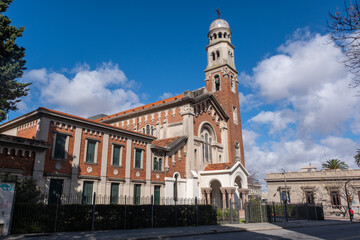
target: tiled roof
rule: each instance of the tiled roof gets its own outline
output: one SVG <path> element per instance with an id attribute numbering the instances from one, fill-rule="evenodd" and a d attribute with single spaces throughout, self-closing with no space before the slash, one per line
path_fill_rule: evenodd
<path id="1" fill-rule="evenodd" d="M 181 137 L 178 136 L 176 137 L 170 138 L 158 140 L 153 141 L 152 144 L 157 147 L 165 148 L 169 146 L 169 145 Z"/>
<path id="2" fill-rule="evenodd" d="M 219 163 L 215 164 L 209 164 L 205 167 L 204 171 L 210 171 L 219 170 L 223 170 L 230 169 L 233 165 L 233 163 Z"/>
<path id="3" fill-rule="evenodd" d="M 138 107 L 121 112 L 108 116 L 98 119 L 95 120 L 98 121 L 107 120 L 109 119 L 126 114 L 132 113 L 137 111 L 145 109 L 159 105 L 166 103 L 167 103 L 178 100 L 182 98 L 183 98 L 183 94 L 182 94 L 169 98 L 165 99 L 155 102 Z"/>
<path id="4" fill-rule="evenodd" d="M 38 111 L 39 110 L 44 110 L 55 113 L 65 116 L 66 116 L 80 120 L 90 123 L 96 123 L 94 124 L 110 127 L 116 129 L 120 129 L 129 133 L 134 133 L 148 137 L 150 137 L 155 138 L 151 135 L 150 135 L 135 131 L 122 128 L 117 126 L 104 123 L 99 122 L 94 120 L 90 120 L 86 118 L 80 117 L 78 116 L 65 113 L 51 109 L 50 109 L 43 107 L 39 107 Z"/>

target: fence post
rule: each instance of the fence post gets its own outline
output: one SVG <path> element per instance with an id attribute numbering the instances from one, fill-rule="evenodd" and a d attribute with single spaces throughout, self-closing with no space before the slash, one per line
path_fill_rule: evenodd
<path id="1" fill-rule="evenodd" d="M 127 204 L 127 198 L 125 194 L 124 208 L 124 231 L 126 228 L 126 218 L 127 220 L 126 216 L 128 216 L 126 214 L 127 210 L 126 212 Z"/>
<path id="2" fill-rule="evenodd" d="M 198 200 L 196 196 L 195 199 L 195 205 L 196 219 L 196 226 L 200 225 L 199 224 L 198 219 Z"/>
<path id="3" fill-rule="evenodd" d="M 309 211 L 308 204 L 306 204 L 306 212 L 307 220 L 311 220 L 309 218 Z"/>
<path id="4" fill-rule="evenodd" d="M 245 209 L 245 222 L 248 223 L 249 223 L 249 219 L 248 206 L 246 199 L 245 201 L 245 205 L 244 203 Z"/>
<path id="5" fill-rule="evenodd" d="M 92 216 L 92 231 L 94 231 L 94 226 L 95 212 L 95 208 L 96 196 L 96 192 L 94 192 L 93 197 L 93 201 Z"/>
<path id="6" fill-rule="evenodd" d="M 57 203 L 56 208 L 55 220 L 54 227 L 54 232 L 56 232 L 57 224 L 58 209 L 59 203 L 59 199 L 60 197 L 57 193 L 57 200 L 56 205 Z"/>
<path id="7" fill-rule="evenodd" d="M 154 199 L 152 194 L 151 196 L 151 228 L 155 227 L 154 226 Z"/>
<path id="8" fill-rule="evenodd" d="M 177 211 L 177 201 L 175 201 L 175 225 L 177 228 L 178 223 L 177 225 L 178 222 Z"/>
<path id="9" fill-rule="evenodd" d="M 262 223 L 263 221 L 263 212 L 262 207 L 262 203 L 260 200 L 260 219 Z"/>
<path id="10" fill-rule="evenodd" d="M 288 218 L 287 207 L 287 199 L 285 199 L 284 202 L 284 209 L 285 221 L 288 222 Z"/>
<path id="11" fill-rule="evenodd" d="M 273 206 L 274 218 L 273 219 L 275 223 L 276 221 L 276 213 L 275 204 L 273 201 Z"/>
<path id="12" fill-rule="evenodd" d="M 233 210 L 232 203 L 231 199 L 229 200 L 230 206 L 230 223 L 233 224 Z"/>

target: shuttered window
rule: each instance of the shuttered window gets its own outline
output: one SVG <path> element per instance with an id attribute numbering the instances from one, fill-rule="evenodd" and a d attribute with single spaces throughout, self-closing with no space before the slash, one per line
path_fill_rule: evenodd
<path id="1" fill-rule="evenodd" d="M 83 187 L 83 196 L 82 200 L 83 204 L 92 204 L 93 187 L 93 182 L 91 182 L 85 181 Z"/>
<path id="2" fill-rule="evenodd" d="M 113 204 L 118 204 L 119 187 L 119 183 L 111 183 L 110 203 Z"/>
<path id="3" fill-rule="evenodd" d="M 119 146 L 114 146 L 113 153 L 113 160 L 112 165 L 117 166 L 121 165 L 120 164 L 120 153 L 121 147 Z"/>
<path id="4" fill-rule="evenodd" d="M 54 158 L 59 159 L 65 159 L 66 152 L 65 148 L 66 140 L 67 136 L 59 134 L 56 134 L 55 146 L 54 153 Z"/>
<path id="5" fill-rule="evenodd" d="M 134 187 L 134 205 L 139 205 L 140 203 L 141 186 L 140 184 L 139 184 L 135 184 Z"/>
<path id="6" fill-rule="evenodd" d="M 96 142 L 94 141 L 88 140 L 87 146 L 86 161 L 86 162 L 90 163 L 94 163 L 95 156 L 95 152 Z"/>
<path id="7" fill-rule="evenodd" d="M 154 205 L 160 205 L 160 186 L 154 186 Z"/>
<path id="8" fill-rule="evenodd" d="M 136 149 L 135 152 L 135 168 L 141 168 L 141 160 L 142 150 L 138 149 Z"/>

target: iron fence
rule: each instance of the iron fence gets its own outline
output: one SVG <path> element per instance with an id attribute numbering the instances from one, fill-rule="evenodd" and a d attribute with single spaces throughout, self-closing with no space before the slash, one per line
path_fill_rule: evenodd
<path id="1" fill-rule="evenodd" d="M 251 201 L 245 203 L 245 207 L 246 223 L 269 222 L 282 222 L 294 220 L 324 220 L 324 213 L 323 206 L 318 204 L 294 204 L 274 203 L 276 202 L 268 203 L 263 203 L 260 201 Z"/>
<path id="2" fill-rule="evenodd" d="M 212 206 L 203 204 L 196 198 L 192 199 L 188 198 L 184 199 L 165 198 L 161 198 L 154 201 L 153 197 L 146 197 L 136 198 L 125 196 L 114 199 L 107 196 L 99 196 L 93 195 L 90 202 L 84 200 L 83 195 L 75 195 L 59 196 L 55 202 L 49 201 L 48 197 L 44 195 L 35 201 L 27 199 L 16 199 L 14 208 L 12 224 L 12 234 L 19 233 L 51 232 L 66 231 L 79 231 L 138 228 L 165 227 L 188 226 L 206 225 L 217 224 L 216 214 L 215 210 Z"/>

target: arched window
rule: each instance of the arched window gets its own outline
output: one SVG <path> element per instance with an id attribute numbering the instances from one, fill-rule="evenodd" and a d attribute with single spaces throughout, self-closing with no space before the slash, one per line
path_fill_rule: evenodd
<path id="1" fill-rule="evenodd" d="M 213 34 L 214 39 L 218 38 L 217 37 L 216 33 Z"/>
<path id="2" fill-rule="evenodd" d="M 227 33 L 225 31 L 224 36 L 225 39 L 227 37 Z"/>
<path id="3" fill-rule="evenodd" d="M 218 49 L 216 52 L 216 56 L 218 60 L 220 57 L 220 53 Z"/>
<path id="4" fill-rule="evenodd" d="M 159 158 L 158 163 L 158 170 L 161 171 L 162 171 L 162 158 Z"/>
<path id="5" fill-rule="evenodd" d="M 208 137 L 208 133 L 205 133 L 205 160 L 208 161 L 209 159 L 209 146 Z"/>
<path id="6" fill-rule="evenodd" d="M 215 53 L 213 51 L 211 55 L 212 55 L 212 60 L 215 61 Z"/>
<path id="7" fill-rule="evenodd" d="M 203 141 L 202 146 L 202 152 L 203 162 L 215 162 L 217 161 L 213 161 L 212 146 L 214 140 L 216 143 L 216 137 L 214 132 L 211 126 L 207 124 L 205 124 L 201 129 L 201 137 Z"/>
<path id="8" fill-rule="evenodd" d="M 223 33 L 219 32 L 219 38 L 222 38 L 222 34 Z"/>
<path id="9" fill-rule="evenodd" d="M 150 125 L 146 125 L 146 134 L 150 135 Z"/>
<path id="10" fill-rule="evenodd" d="M 219 91 L 220 89 L 220 79 L 219 75 L 216 75 L 214 78 L 215 87 L 215 91 Z"/>
<path id="11" fill-rule="evenodd" d="M 154 170 L 158 170 L 158 162 L 157 157 L 154 157 L 154 161 L 153 164 L 154 164 L 153 168 Z"/>

